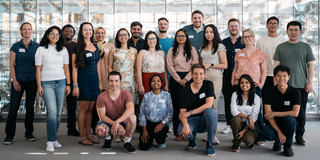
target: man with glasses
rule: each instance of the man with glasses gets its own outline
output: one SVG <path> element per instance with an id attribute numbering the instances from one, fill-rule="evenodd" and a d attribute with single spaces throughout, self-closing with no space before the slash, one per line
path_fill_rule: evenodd
<path id="1" fill-rule="evenodd" d="M 137 21 L 135 21 L 131 23 L 130 27 L 130 31 L 132 36 L 128 41 L 128 45 L 129 47 L 133 47 L 137 49 L 138 53 L 139 53 L 140 50 L 143 49 L 144 41 L 141 37 L 142 31 L 142 27 L 143 27 L 141 23 Z"/>
<path id="2" fill-rule="evenodd" d="M 158 21 L 159 37 L 160 49 L 164 51 L 166 56 L 168 51 L 172 46 L 173 44 L 173 39 L 168 37 L 167 35 L 167 31 L 169 27 L 169 21 L 164 17 L 160 18 L 159 17 Z"/>
<path id="3" fill-rule="evenodd" d="M 286 42 L 280 44 L 276 49 L 274 57 L 275 62 L 274 63 L 274 67 L 280 65 L 284 65 L 290 68 L 291 72 L 291 76 L 288 82 L 288 84 L 296 88 L 300 91 L 301 97 L 301 101 L 299 114 L 296 120 L 298 122 L 296 130 L 296 134 L 295 138 L 296 140 L 296 144 L 300 146 L 305 146 L 305 142 L 303 137 L 305 130 L 306 116 L 305 111 L 306 113 L 306 105 L 308 97 L 308 93 L 312 91 L 312 83 L 313 79 L 314 71 L 313 61 L 315 60 L 312 50 L 309 44 L 300 41 L 299 38 L 302 32 L 301 29 L 302 27 L 300 22 L 292 21 L 287 24 L 287 30 L 286 32 L 288 36 L 289 40 Z"/>

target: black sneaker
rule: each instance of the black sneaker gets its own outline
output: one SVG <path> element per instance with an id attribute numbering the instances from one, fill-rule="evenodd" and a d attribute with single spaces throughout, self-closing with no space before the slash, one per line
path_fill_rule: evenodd
<path id="1" fill-rule="evenodd" d="M 283 149 L 284 147 L 284 152 L 282 153 L 286 154 L 284 155 L 290 157 L 294 156 L 294 153 L 292 148 L 290 147 L 288 147 L 284 146 Z"/>
<path id="2" fill-rule="evenodd" d="M 255 148 L 254 144 L 252 144 L 248 146 L 247 144 L 248 149 L 253 150 Z"/>
<path id="3" fill-rule="evenodd" d="M 192 140 L 189 140 L 188 147 L 190 149 L 196 149 L 197 148 L 196 139 L 196 138 Z"/>
<path id="4" fill-rule="evenodd" d="M 25 135 L 25 139 L 31 141 L 36 141 L 36 138 L 31 134 L 27 134 L 29 135 Z"/>
<path id="5" fill-rule="evenodd" d="M 273 147 L 273 151 L 280 151 L 281 149 L 281 143 L 279 141 L 275 141 Z"/>
<path id="6" fill-rule="evenodd" d="M 13 139 L 14 138 L 7 137 L 5 138 L 3 143 L 6 145 L 10 145 L 12 143 Z"/>
<path id="7" fill-rule="evenodd" d="M 240 146 L 238 145 L 233 145 L 231 149 L 231 152 L 239 152 L 240 148 Z"/>
<path id="8" fill-rule="evenodd" d="M 103 146 L 104 149 L 108 150 L 112 149 L 111 148 L 112 139 L 108 140 L 106 138 Z"/>
<path id="9" fill-rule="evenodd" d="M 134 147 L 132 146 L 130 142 L 126 142 L 128 143 L 124 143 L 124 145 L 123 149 L 128 153 L 136 153 L 136 151 Z"/>
<path id="10" fill-rule="evenodd" d="M 296 143 L 295 144 L 299 146 L 305 146 L 305 142 L 302 138 L 302 140 L 296 140 Z"/>
<path id="11" fill-rule="evenodd" d="M 210 157 L 214 156 L 215 154 L 215 149 L 213 148 L 213 144 L 211 144 L 207 143 L 206 146 L 206 155 Z"/>
<path id="12" fill-rule="evenodd" d="M 77 129 L 68 129 L 68 133 L 67 134 L 71 136 L 75 136 L 79 137 L 80 134 L 79 133 Z"/>

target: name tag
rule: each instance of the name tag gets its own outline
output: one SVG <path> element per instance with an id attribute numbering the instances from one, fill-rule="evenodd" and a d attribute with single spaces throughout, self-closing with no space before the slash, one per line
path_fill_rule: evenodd
<path id="1" fill-rule="evenodd" d="M 19 51 L 20 52 L 25 52 L 25 49 L 24 48 L 20 48 Z"/>
<path id="2" fill-rule="evenodd" d="M 240 53 L 242 54 L 239 54 L 239 57 L 244 57 L 244 53 Z"/>
<path id="3" fill-rule="evenodd" d="M 206 97 L 205 93 L 201 93 L 199 96 L 200 99 L 204 98 L 205 97 Z"/>
<path id="4" fill-rule="evenodd" d="M 189 38 L 194 38 L 194 35 L 189 35 Z"/>
<path id="5" fill-rule="evenodd" d="M 240 50 L 239 48 L 236 48 L 235 51 L 236 52 Z"/>
<path id="6" fill-rule="evenodd" d="M 284 101 L 284 105 L 287 106 L 291 105 L 290 104 L 290 101 Z"/>
<path id="7" fill-rule="evenodd" d="M 159 99 L 159 103 L 165 103 L 165 99 Z"/>
<path id="8" fill-rule="evenodd" d="M 92 57 L 92 53 L 88 53 L 87 52 L 86 57 Z"/>
<path id="9" fill-rule="evenodd" d="M 104 49 L 105 52 L 109 52 L 109 49 L 107 48 Z"/>
<path id="10" fill-rule="evenodd" d="M 161 50 L 162 48 L 161 44 L 160 46 L 159 44 L 160 48 Z"/>

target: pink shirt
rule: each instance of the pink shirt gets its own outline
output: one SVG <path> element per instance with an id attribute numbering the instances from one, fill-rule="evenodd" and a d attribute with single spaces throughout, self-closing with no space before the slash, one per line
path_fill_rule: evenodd
<path id="1" fill-rule="evenodd" d="M 117 119 L 125 112 L 126 108 L 126 104 L 130 102 L 133 102 L 132 96 L 128 91 L 121 89 L 118 98 L 114 100 L 112 100 L 109 94 L 109 90 L 107 90 L 100 94 L 97 99 L 96 106 L 98 108 L 103 108 L 103 106 L 106 110 L 106 116 L 113 120 Z"/>
<path id="2" fill-rule="evenodd" d="M 250 75 L 254 82 L 258 84 L 259 84 L 260 80 L 261 72 L 261 65 L 266 59 L 266 57 L 263 51 L 258 49 L 256 49 L 248 58 L 248 55 L 243 48 L 242 50 L 238 51 L 235 56 L 235 62 L 238 63 L 238 69 L 236 73 L 235 74 L 235 80 L 239 80 L 240 76 L 244 74 L 246 74 Z"/>

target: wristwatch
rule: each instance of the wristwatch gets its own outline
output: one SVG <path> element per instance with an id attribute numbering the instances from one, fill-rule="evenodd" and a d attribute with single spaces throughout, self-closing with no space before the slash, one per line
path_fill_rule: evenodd
<path id="1" fill-rule="evenodd" d="M 211 64 L 212 69 L 214 66 L 214 64 Z"/>
<path id="2" fill-rule="evenodd" d="M 165 125 L 165 121 L 164 120 L 162 121 L 163 125 Z"/>
<path id="3" fill-rule="evenodd" d="M 189 111 L 191 116 L 193 115 L 193 110 L 191 110 Z"/>

